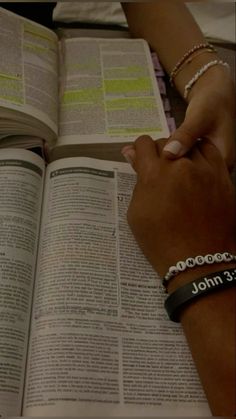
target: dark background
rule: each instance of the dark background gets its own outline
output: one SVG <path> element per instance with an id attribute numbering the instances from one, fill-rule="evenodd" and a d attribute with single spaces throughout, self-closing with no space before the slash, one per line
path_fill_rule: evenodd
<path id="1" fill-rule="evenodd" d="M 54 28 L 55 24 L 52 21 L 52 13 L 55 6 L 56 2 L 45 3 L 41 2 L 32 2 L 34 3 L 27 2 L 23 2 L 19 3 L 15 2 L 11 3 L 7 3 L 3 2 L 4 3 L 0 3 L 0 6 L 5 8 L 24 17 L 32 20 L 50 28 Z"/>

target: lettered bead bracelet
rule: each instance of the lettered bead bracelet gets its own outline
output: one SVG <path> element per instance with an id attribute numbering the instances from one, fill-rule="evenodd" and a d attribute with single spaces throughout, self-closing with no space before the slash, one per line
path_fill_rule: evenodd
<path id="1" fill-rule="evenodd" d="M 201 266 L 206 264 L 209 265 L 209 264 L 227 262 L 229 263 L 233 261 L 236 261 L 236 256 L 228 252 L 227 252 L 222 253 L 208 254 L 204 256 L 200 255 L 199 255 L 195 257 L 190 257 L 188 258 L 184 261 L 179 261 L 175 266 L 171 266 L 166 274 L 163 279 L 162 283 L 165 288 L 168 282 L 168 281 L 181 272 L 185 271 L 186 269 L 193 268 L 197 266 Z"/>

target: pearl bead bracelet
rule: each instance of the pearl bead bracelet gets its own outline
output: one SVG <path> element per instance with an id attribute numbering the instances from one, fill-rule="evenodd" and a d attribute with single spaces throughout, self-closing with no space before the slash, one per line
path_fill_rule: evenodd
<path id="1" fill-rule="evenodd" d="M 220 60 L 215 60 L 211 61 L 206 64 L 199 69 L 192 78 L 185 86 L 184 91 L 184 99 L 187 99 L 188 95 L 190 91 L 193 86 L 204 73 L 210 68 L 216 65 L 222 65 L 228 68 L 229 70 L 229 64 Z"/>

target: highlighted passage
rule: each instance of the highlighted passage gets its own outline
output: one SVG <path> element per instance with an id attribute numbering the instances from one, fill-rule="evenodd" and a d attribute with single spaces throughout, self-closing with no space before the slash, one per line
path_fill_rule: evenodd
<path id="1" fill-rule="evenodd" d="M 103 101 L 103 92 L 101 88 L 89 88 L 87 89 L 75 90 L 71 91 L 67 91 L 63 94 L 61 103 L 63 104 L 67 104 L 83 102 L 88 102 L 93 103 L 101 101 Z"/>
<path id="2" fill-rule="evenodd" d="M 48 33 L 48 31 L 43 29 L 44 28 L 37 27 L 27 22 L 25 23 L 24 24 L 24 32 L 34 36 L 48 41 L 54 44 L 56 43 L 55 40 L 52 39 Z"/>
<path id="3" fill-rule="evenodd" d="M 160 127 L 158 126 L 150 128 L 151 127 L 133 128 L 109 128 L 107 132 L 112 136 L 120 135 L 122 135 L 120 134 L 129 136 L 133 134 L 139 134 L 139 133 L 143 134 L 148 132 L 152 132 L 161 131 Z"/>
<path id="4" fill-rule="evenodd" d="M 104 78 L 106 79 L 110 78 L 114 79 L 123 78 L 127 79 L 128 78 L 138 78 L 142 77 L 147 76 L 148 72 L 146 68 L 140 66 L 134 65 L 125 67 L 119 67 L 105 68 L 104 71 Z"/>
<path id="5" fill-rule="evenodd" d="M 17 76 L 9 76 L 4 74 L 0 74 L 0 99 L 6 101 L 16 104 L 22 104 L 24 103 L 23 94 L 23 87 L 21 78 Z"/>
<path id="6" fill-rule="evenodd" d="M 106 100 L 105 102 L 105 106 L 107 111 L 111 110 L 121 110 L 140 109 L 146 109 L 144 110 L 151 109 L 155 109 L 158 107 L 154 98 L 121 98 L 123 99 L 118 99 Z"/>
<path id="7" fill-rule="evenodd" d="M 24 45 L 24 49 L 35 53 L 46 54 L 48 54 L 48 52 L 50 49 L 45 47 L 39 46 L 35 44 L 33 44 L 25 43 Z"/>
<path id="8" fill-rule="evenodd" d="M 91 72 L 94 76 L 95 72 L 97 76 L 101 76 L 101 72 L 100 65 L 98 62 L 93 60 L 93 61 L 88 62 L 84 63 L 75 63 L 69 64 L 67 63 L 66 67 L 66 71 L 69 73 L 74 73 L 75 71 L 78 76 L 80 72 L 81 73 L 86 74 L 86 73 L 90 74 Z"/>
<path id="9" fill-rule="evenodd" d="M 119 80 L 105 80 L 104 82 L 105 90 L 105 94 L 109 95 L 110 94 L 129 94 L 134 93 L 139 94 L 141 93 L 152 94 L 152 85 L 150 79 L 145 77 L 146 78 L 140 77 L 142 78 Z"/>

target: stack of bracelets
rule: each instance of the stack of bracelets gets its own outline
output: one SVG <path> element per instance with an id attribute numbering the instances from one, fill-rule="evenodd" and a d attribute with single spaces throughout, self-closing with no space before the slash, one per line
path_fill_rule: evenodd
<path id="1" fill-rule="evenodd" d="M 169 79 L 172 86 L 174 85 L 174 80 L 178 73 L 181 71 L 197 57 L 202 54 L 207 53 L 205 52 L 216 53 L 217 51 L 211 44 L 207 43 L 202 43 L 192 47 L 189 51 L 185 53 L 181 59 L 176 64 L 170 74 L 170 78 Z M 219 59 L 215 59 L 210 61 L 201 67 L 194 75 L 185 86 L 184 91 L 184 98 L 187 99 L 190 91 L 193 86 L 204 73 L 210 68 L 216 65 L 222 65 L 229 68 L 228 64 Z"/>
<path id="2" fill-rule="evenodd" d="M 215 291 L 235 286 L 236 282 L 236 265 L 235 268 L 215 272 L 195 280 L 179 288 L 167 297 L 165 301 L 165 307 L 170 319 L 175 322 L 179 322 L 179 316 L 182 309 L 197 298 L 208 294 Z M 236 256 L 226 252 L 222 253 L 209 254 L 205 256 L 200 255 L 193 258 L 189 258 L 184 261 L 179 261 L 175 266 L 171 266 L 163 279 L 162 283 L 166 290 L 166 288 L 169 282 L 173 277 L 189 268 L 193 268 L 196 266 L 201 266 L 205 264 L 222 263 L 232 263 L 236 262 Z"/>

